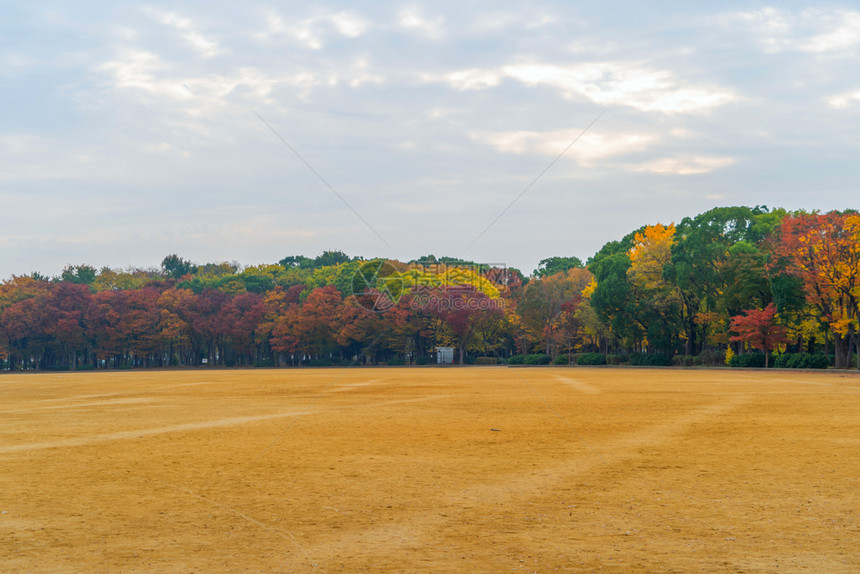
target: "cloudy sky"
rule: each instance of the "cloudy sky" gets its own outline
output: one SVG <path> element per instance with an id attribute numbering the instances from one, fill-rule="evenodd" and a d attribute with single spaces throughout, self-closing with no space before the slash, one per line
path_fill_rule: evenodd
<path id="1" fill-rule="evenodd" d="M 247 265 L 276 261 L 289 254 L 316 255 L 326 249 L 406 260 L 431 253 L 513 265 L 529 273 L 544 256 L 587 256 L 642 224 L 677 221 L 719 205 L 763 205 L 826 210 L 857 207 L 860 176 L 860 7 L 854 2 L 825 4 L 724 2 L 458 2 L 58 2 L 37 1 L 0 4 L 0 278 L 37 271 L 55 275 L 67 264 L 87 263 L 99 267 L 155 266 L 170 252 L 198 262 L 234 260 Z M 493 220 L 579 135 L 580 139 L 492 225 Z"/>

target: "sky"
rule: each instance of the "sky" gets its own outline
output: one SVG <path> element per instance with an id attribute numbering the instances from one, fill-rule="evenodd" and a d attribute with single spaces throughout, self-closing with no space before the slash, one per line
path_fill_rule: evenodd
<path id="1" fill-rule="evenodd" d="M 35 272 L 56 276 L 65 265 L 88 264 L 98 268 L 155 267 L 172 252 L 198 263 L 229 261 L 252 265 L 336 249 L 354 256 L 414 259 L 431 253 L 532 270 L 547 256 L 591 257 L 602 245 L 646 224 L 677 222 L 717 206 L 742 205 L 829 210 L 856 207 L 860 177 L 860 4 L 845 3 L 663 2 L 280 2 L 33 2 L 0 3 L 0 279 Z"/>

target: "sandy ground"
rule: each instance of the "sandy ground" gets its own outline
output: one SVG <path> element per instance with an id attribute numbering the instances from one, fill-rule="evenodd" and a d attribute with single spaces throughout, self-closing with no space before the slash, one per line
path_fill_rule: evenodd
<path id="1" fill-rule="evenodd" d="M 11 572 L 696 572 L 860 572 L 860 377 L 852 374 L 696 370 L 478 367 L 8 374 L 0 376 L 0 570 Z"/>

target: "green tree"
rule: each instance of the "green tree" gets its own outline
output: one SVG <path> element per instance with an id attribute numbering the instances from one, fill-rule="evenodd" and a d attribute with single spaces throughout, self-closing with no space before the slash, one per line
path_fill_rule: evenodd
<path id="1" fill-rule="evenodd" d="M 574 268 L 584 268 L 583 262 L 575 256 L 569 257 L 550 257 L 540 261 L 538 267 L 532 274 L 536 277 L 541 278 Z"/>
<path id="2" fill-rule="evenodd" d="M 171 278 L 178 279 L 188 274 L 194 273 L 197 271 L 197 267 L 189 261 L 181 258 L 176 254 L 172 254 L 165 257 L 161 263 L 161 268 L 165 276 Z"/>
<path id="3" fill-rule="evenodd" d="M 78 284 L 90 285 L 94 282 L 97 276 L 97 272 L 95 268 L 89 265 L 84 264 L 80 265 L 67 265 L 62 271 L 60 279 L 63 281 Z"/>

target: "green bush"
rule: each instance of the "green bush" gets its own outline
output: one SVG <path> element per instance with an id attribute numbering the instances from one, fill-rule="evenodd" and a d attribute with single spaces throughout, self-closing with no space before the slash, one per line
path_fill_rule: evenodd
<path id="1" fill-rule="evenodd" d="M 92 364 L 78 364 L 75 368 L 76 371 L 83 371 L 94 370 L 96 365 Z"/>
<path id="2" fill-rule="evenodd" d="M 616 365 L 625 364 L 629 362 L 629 357 L 625 355 L 614 354 L 610 354 L 606 356 L 606 363 L 612 365 Z"/>
<path id="3" fill-rule="evenodd" d="M 712 366 L 723 366 L 725 363 L 725 350 L 706 349 L 695 358 L 698 360 L 696 364 Z"/>
<path id="4" fill-rule="evenodd" d="M 670 366 L 673 364 L 672 357 L 659 353 L 635 353 L 630 356 L 630 364 L 636 366 Z"/>
<path id="5" fill-rule="evenodd" d="M 765 355 L 762 353 L 743 353 L 745 354 L 734 355 L 731 359 L 729 365 L 730 367 L 749 368 L 765 368 Z"/>
<path id="6" fill-rule="evenodd" d="M 507 359 L 507 365 L 521 365 L 525 363 L 525 355 L 517 354 L 518 355 L 513 355 Z"/>
<path id="7" fill-rule="evenodd" d="M 820 354 L 798 353 L 784 353 L 776 358 L 774 362 L 774 367 L 779 368 L 802 369 L 827 369 L 831 364 L 827 356 Z"/>
<path id="8" fill-rule="evenodd" d="M 473 360 L 475 365 L 494 365 L 498 364 L 498 359 L 495 357 L 477 357 Z"/>
<path id="9" fill-rule="evenodd" d="M 315 367 L 328 367 L 333 366 L 333 362 L 327 358 L 315 358 L 317 359 L 312 359 L 307 362 L 308 366 Z"/>
<path id="10" fill-rule="evenodd" d="M 427 356 L 420 356 L 416 358 L 415 363 L 418 365 L 426 365 L 430 363 L 430 358 Z"/>
<path id="11" fill-rule="evenodd" d="M 404 359 L 399 357 L 395 357 L 386 361 L 387 366 L 402 366 L 406 364 Z"/>
<path id="12" fill-rule="evenodd" d="M 584 353 L 580 355 L 577 359 L 577 365 L 606 365 L 606 357 L 601 353 L 590 352 L 592 353 Z"/>
<path id="13" fill-rule="evenodd" d="M 675 366 L 686 367 L 690 367 L 695 365 L 698 358 L 690 355 L 678 355 L 673 357 L 672 361 Z M 700 362 L 697 364 L 701 364 Z"/>
<path id="14" fill-rule="evenodd" d="M 524 362 L 528 365 L 546 365 L 550 364 L 551 360 L 551 356 L 544 354 L 530 354 L 525 356 Z"/>
<path id="15" fill-rule="evenodd" d="M 255 361 L 254 366 L 260 368 L 267 368 L 274 367 L 274 361 L 270 359 L 265 359 L 263 360 Z"/>
<path id="16" fill-rule="evenodd" d="M 807 361 L 807 368 L 814 369 L 827 369 L 833 364 L 828 357 L 822 354 L 809 354 Z"/>
<path id="17" fill-rule="evenodd" d="M 568 355 L 559 355 L 553 362 L 554 365 L 566 365 L 570 364 L 569 360 Z"/>

